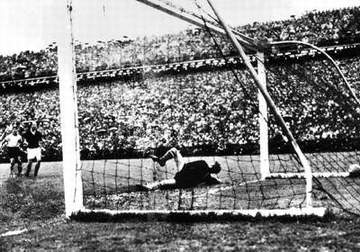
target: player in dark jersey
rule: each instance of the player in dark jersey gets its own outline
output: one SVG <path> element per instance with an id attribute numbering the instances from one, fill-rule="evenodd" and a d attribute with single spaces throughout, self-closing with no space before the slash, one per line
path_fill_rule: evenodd
<path id="1" fill-rule="evenodd" d="M 165 166 L 167 160 L 174 159 L 178 170 L 173 179 L 167 179 L 148 184 L 144 186 L 147 190 L 152 190 L 160 188 L 177 187 L 184 188 L 193 187 L 202 184 L 210 185 L 222 183 L 216 176 L 221 170 L 220 163 L 216 162 L 210 167 L 205 160 L 200 160 L 184 163 L 183 158 L 180 152 L 176 148 L 172 148 L 167 152 L 160 158 L 151 154 L 150 157 L 154 160 L 152 161 L 158 162 L 161 166 Z"/>
<path id="2" fill-rule="evenodd" d="M 36 161 L 34 173 L 34 177 L 37 177 L 40 166 L 41 160 L 41 149 L 40 144 L 42 140 L 42 134 L 37 130 L 37 126 L 35 122 L 34 122 L 30 125 L 30 129 L 23 135 L 23 137 L 27 143 L 27 154 L 28 162 L 27 169 L 25 175 L 27 177 L 29 176 L 33 162 Z"/>

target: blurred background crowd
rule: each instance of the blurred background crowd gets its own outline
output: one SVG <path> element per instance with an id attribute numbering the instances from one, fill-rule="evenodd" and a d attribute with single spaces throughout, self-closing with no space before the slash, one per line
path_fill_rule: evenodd
<path id="1" fill-rule="evenodd" d="M 95 71 L 142 65 L 152 65 L 218 57 L 221 56 L 214 45 L 212 36 L 206 31 L 197 28 L 188 30 L 175 34 L 138 38 L 130 38 L 125 36 L 118 40 L 100 41 L 92 46 L 87 43 L 77 43 L 76 48 L 76 64 L 77 72 Z M 280 21 L 275 21 L 264 23 L 255 23 L 235 28 L 241 32 L 253 38 L 262 39 L 266 38 L 271 41 L 290 40 L 298 40 L 308 42 L 320 46 L 356 43 L 360 42 L 360 7 L 354 7 L 341 9 L 317 12 L 318 11 L 309 12 L 302 16 Z M 52 43 L 45 49 L 38 52 L 27 51 L 9 56 L 0 56 L 0 81 L 56 75 L 57 71 L 57 48 L 56 43 Z M 235 53 L 227 40 L 218 39 L 220 47 L 225 55 L 234 55 Z"/>
<path id="2" fill-rule="evenodd" d="M 101 82 L 89 85 L 81 84 L 78 89 L 80 137 L 83 159 L 139 157 L 163 144 L 179 147 L 187 155 L 252 153 L 257 151 L 258 134 L 258 114 L 257 91 L 246 70 L 235 70 L 237 80 L 232 71 L 222 69 L 194 73 L 181 73 L 174 75 L 157 75 L 123 81 Z M 269 66 L 268 77 L 268 88 L 295 136 L 309 151 L 322 150 L 330 147 L 328 141 L 340 140 L 343 144 L 338 148 L 353 148 L 345 141 L 359 137 L 359 115 L 354 108 L 353 102 L 338 75 L 328 65 L 326 61 L 314 60 L 301 63 Z M 57 160 L 61 158 L 61 139 L 59 119 L 59 101 L 57 88 L 19 93 L 9 93 L 1 96 L 1 132 L 5 131 L 7 126 L 15 122 L 38 121 L 44 136 L 44 159 Z M 360 78 L 359 73 L 352 75 L 354 69 L 360 70 L 360 57 L 342 59 L 340 63 L 345 73 L 350 74 L 359 84 Z M 270 116 L 270 138 L 276 141 L 278 128 Z M 272 146 L 282 147 L 284 141 Z"/>
<path id="3" fill-rule="evenodd" d="M 201 66 L 190 71 L 185 68 L 175 72 L 161 71 L 149 71 L 145 76 L 137 72 L 122 79 L 83 81 L 78 88 L 81 159 L 120 158 L 139 157 L 164 146 L 178 146 L 185 155 L 212 155 L 253 153 L 258 151 L 258 113 L 257 90 L 248 72 L 225 61 L 221 64 Z M 349 93 L 341 79 L 326 60 L 320 57 L 284 62 L 267 62 L 268 89 L 296 138 L 306 151 L 346 150 L 353 149 L 358 143 L 360 132 L 358 120 L 360 116 Z M 161 64 L 219 57 L 220 53 L 214 46 L 212 39 L 206 31 L 195 29 L 172 35 L 165 35 L 159 37 L 115 40 L 92 45 L 80 44 L 76 46 L 76 68 L 80 72 L 122 68 L 132 66 Z M 360 41 L 360 7 L 320 12 L 310 12 L 299 18 L 269 23 L 256 23 L 237 28 L 242 32 L 252 37 L 274 40 L 302 40 L 319 45 L 352 44 Z M 61 139 L 59 113 L 59 96 L 57 86 L 29 90 L 25 85 L 21 90 L 5 92 L 0 96 L 0 135 L 4 134 L 11 124 L 36 120 L 44 136 L 43 153 L 45 160 L 61 160 Z M 45 50 L 38 52 L 23 52 L 12 56 L 0 57 L 0 79 L 5 80 L 57 75 L 56 45 L 52 44 Z M 360 53 L 337 57 L 340 67 L 355 89 L 360 91 Z M 286 151 L 281 131 L 271 115 L 268 122 L 273 151 Z M 231 47 L 225 40 L 221 45 L 224 55 L 233 55 Z M 6 149 L 0 151 L 0 160 L 6 160 Z"/>

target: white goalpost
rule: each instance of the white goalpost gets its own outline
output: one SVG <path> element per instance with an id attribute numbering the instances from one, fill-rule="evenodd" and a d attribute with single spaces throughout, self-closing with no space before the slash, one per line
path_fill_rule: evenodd
<path id="1" fill-rule="evenodd" d="M 63 14 L 63 31 L 58 42 L 58 70 L 59 82 L 60 104 L 61 130 L 62 141 L 63 163 L 64 194 L 65 198 L 65 211 L 67 217 L 83 208 L 83 198 L 81 173 L 80 154 L 79 131 L 77 109 L 77 102 L 76 89 L 77 91 L 76 76 L 75 61 L 72 17 L 72 0 L 64 0 L 62 8 Z"/>
<path id="2" fill-rule="evenodd" d="M 269 152 L 269 140 L 268 131 L 269 131 L 267 122 L 268 120 L 268 107 L 266 101 L 263 96 L 260 90 L 258 94 L 259 106 L 259 127 L 260 135 L 259 133 L 260 155 L 260 163 L 261 179 L 265 179 L 270 176 Z M 257 56 L 257 69 L 260 83 L 266 91 L 266 73 L 264 64 L 265 60 L 264 53 L 258 51 Z"/>

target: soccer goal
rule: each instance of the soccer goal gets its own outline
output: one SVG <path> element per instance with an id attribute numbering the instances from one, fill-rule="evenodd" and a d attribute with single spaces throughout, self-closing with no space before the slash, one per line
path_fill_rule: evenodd
<path id="1" fill-rule="evenodd" d="M 66 216 L 81 219 L 148 218 L 154 217 L 167 218 L 177 216 L 183 218 L 197 216 L 208 218 L 247 216 L 324 216 L 327 207 L 337 205 L 344 209 L 359 207 L 357 200 L 359 186 L 354 178 L 349 178 L 348 168 L 360 162 L 356 140 L 359 135 L 358 120 L 352 89 L 343 83 L 334 83 L 335 73 L 325 76 L 320 70 L 331 67 L 323 59 L 315 61 L 304 59 L 283 64 L 273 55 L 272 49 L 228 27 L 210 0 L 205 3 L 215 21 L 208 21 L 200 1 L 194 1 L 197 12 L 186 11 L 164 1 L 138 0 L 143 3 L 201 27 L 185 35 L 206 40 L 201 46 L 213 48 L 206 59 L 193 58 L 198 52 L 193 44 L 196 39 L 190 39 L 187 43 L 181 44 L 182 37 L 167 37 L 165 53 L 160 46 L 150 46 L 148 39 L 138 40 L 129 45 L 122 45 L 122 57 L 132 46 L 142 43 L 141 50 L 133 50 L 130 59 L 142 59 L 133 67 L 124 66 L 119 70 L 102 73 L 104 77 L 97 81 L 86 79 L 77 81 L 72 23 L 73 8 L 70 0 L 64 7 L 64 33 L 58 47 L 61 121 Z M 168 160 L 164 166 L 154 161 L 149 155 L 161 156 L 171 147 L 179 149 L 185 163 L 203 159 L 210 166 L 217 161 L 222 168 L 218 176 L 222 183 L 214 185 L 203 183 L 185 188 L 176 186 L 146 191 L 146 184 L 173 178 L 179 169 L 174 160 Z M 145 60 L 160 55 L 167 58 L 163 64 L 152 65 Z M 178 48 L 188 51 L 189 58 L 171 57 Z"/>

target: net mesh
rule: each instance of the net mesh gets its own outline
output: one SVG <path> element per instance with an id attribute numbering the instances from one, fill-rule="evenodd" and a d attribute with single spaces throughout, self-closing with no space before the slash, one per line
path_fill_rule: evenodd
<path id="1" fill-rule="evenodd" d="M 305 179 L 299 175 L 305 172 L 288 141 L 271 113 L 267 122 L 269 130 L 269 155 L 270 173 L 280 177 L 261 180 L 259 153 L 259 131 L 258 118 L 262 116 L 258 108 L 257 89 L 251 77 L 238 58 L 227 58 L 235 53 L 226 38 L 211 33 L 207 27 L 207 23 L 216 24 L 214 17 L 203 3 L 188 1 L 192 11 L 186 11 L 189 7 L 180 7 L 173 3 L 169 5 L 204 20 L 205 29 L 196 31 L 213 46 L 211 55 L 217 57 L 215 69 L 203 63 L 189 63 L 179 66 L 176 74 L 145 74 L 125 82 L 109 83 L 104 91 L 103 103 L 117 108 L 115 118 L 98 137 L 96 142 L 101 143 L 102 139 L 112 138 L 113 143 L 109 148 L 115 148 L 116 157 L 134 157 L 134 159 L 109 160 L 102 165 L 95 161 L 83 163 L 85 202 L 89 208 L 107 208 L 125 210 L 156 210 L 241 209 L 287 209 L 292 207 L 305 208 Z M 336 177 L 338 173 L 348 171 L 350 165 L 359 163 L 357 152 L 358 114 L 348 91 L 327 61 L 318 57 L 316 60 L 308 59 L 282 64 L 275 60 L 266 63 L 268 90 L 311 164 L 312 172 L 321 174 L 331 173 L 334 178 L 314 178 L 314 205 L 333 205 L 348 211 L 357 212 L 356 204 L 358 193 L 356 179 Z M 171 160 L 163 168 L 145 156 L 150 152 L 159 156 L 174 145 L 180 150 L 188 162 L 201 159 L 209 163 L 219 162 L 223 168 L 219 176 L 223 183 L 215 186 L 199 186 L 187 189 L 175 188 L 146 192 L 139 190 L 139 185 L 174 177 L 178 169 Z M 281 174 L 294 174 L 293 178 L 281 178 Z M 102 111 L 112 111 L 109 107 L 102 107 Z M 192 71 L 183 72 L 188 66 Z M 191 40 L 189 48 L 196 43 Z M 111 128 L 115 129 L 115 133 L 109 133 Z M 90 128 L 81 124 L 82 129 Z M 256 67 L 256 57 L 252 62 Z M 113 101 L 106 101 L 107 97 Z"/>
<path id="2" fill-rule="evenodd" d="M 278 64 L 268 64 L 267 78 L 269 89 L 277 104 L 285 113 L 289 127 L 295 136 L 311 164 L 313 173 L 334 173 L 332 178 L 316 178 L 314 191 L 320 191 L 325 194 L 335 202 L 337 206 L 351 212 L 358 214 L 359 210 L 357 206 L 359 184 L 358 179 L 338 177 L 339 173 L 348 172 L 351 165 L 359 164 L 358 142 L 359 138 L 359 113 L 357 105 L 339 74 L 329 61 L 321 56 L 316 59 L 308 59 Z M 339 63 L 348 62 L 345 58 Z"/>
<path id="3" fill-rule="evenodd" d="M 96 97 L 95 93 L 100 94 L 103 104 L 90 113 L 94 115 L 99 110 L 110 113 L 109 120 L 103 120 L 104 116 L 99 117 L 99 131 L 86 124 L 87 120 L 80 120 L 81 136 L 93 136 L 92 142 L 83 143 L 83 159 L 94 158 L 97 153 L 99 159 L 112 158 L 108 160 L 84 161 L 82 167 L 84 184 L 85 204 L 91 208 L 107 208 L 123 210 L 232 209 L 283 209 L 305 206 L 305 179 L 301 177 L 261 179 L 259 155 L 258 105 L 256 89 L 246 69 L 237 69 L 235 79 L 233 71 L 221 69 L 201 70 L 197 72 L 146 76 L 142 79 L 114 82 L 104 85 L 81 87 L 89 94 L 84 105 L 80 99 L 80 108 L 91 108 L 88 97 Z M 326 64 L 322 59 L 286 65 L 267 64 L 268 89 L 308 159 L 315 175 L 313 192 L 314 204 L 330 206 L 357 213 L 358 179 L 338 177 L 340 172 L 348 172 L 350 165 L 360 163 L 357 146 L 358 131 L 358 114 L 341 84 L 325 88 L 327 84 L 320 83 L 320 73 L 303 72 L 313 64 Z M 170 148 L 176 146 L 185 157 L 186 162 L 202 159 L 211 164 L 217 161 L 223 166 L 219 177 L 223 183 L 215 186 L 202 186 L 186 189 L 175 188 L 146 192 L 139 190 L 138 185 L 173 177 L 178 171 L 174 161 L 168 161 L 163 168 L 146 156 L 151 153 L 161 156 Z M 269 131 L 269 161 L 271 174 L 301 174 L 304 170 L 271 114 L 268 121 Z M 334 177 L 328 178 L 319 177 L 329 172 Z M 333 71 L 333 78 L 341 82 Z M 242 90 L 247 87 L 246 95 Z M 88 124 L 94 125 L 93 119 Z"/>
<path id="4" fill-rule="evenodd" d="M 205 210 L 258 209 L 285 209 L 306 207 L 306 182 L 303 176 L 304 170 L 282 130 L 271 112 L 266 122 L 269 130 L 269 163 L 270 175 L 277 175 L 264 180 L 260 168 L 259 119 L 264 116 L 259 110 L 258 91 L 251 76 L 235 53 L 234 49 L 225 37 L 212 33 L 206 25 L 217 23 L 205 2 L 189 0 L 182 10 L 195 15 L 204 22 L 205 29 L 188 29 L 188 36 L 167 35 L 155 43 L 150 43 L 148 38 L 123 42 L 119 48 L 113 43 L 110 47 L 114 62 L 120 62 L 122 68 L 107 75 L 96 72 L 87 73 L 78 82 L 78 109 L 82 175 L 85 207 L 92 209 L 137 210 Z M 265 64 L 268 90 L 276 105 L 309 161 L 314 174 L 312 195 L 315 206 L 328 206 L 341 212 L 360 213 L 359 178 L 339 177 L 352 165 L 360 163 L 359 150 L 359 115 L 356 105 L 338 74 L 327 60 L 318 55 L 297 58 L 298 53 L 293 51 L 289 57 L 279 59 L 274 55 L 267 54 Z M 58 95 L 56 88 L 49 87 L 36 90 L 23 90 L 19 93 L 5 93 L 0 96 L 3 106 L 0 111 L 9 121 L 17 119 L 23 122 L 34 120 L 39 122 L 44 138 L 45 160 L 60 160 L 61 148 Z M 217 185 L 200 185 L 189 188 L 172 188 L 144 191 L 143 185 L 154 182 L 173 178 L 179 170 L 174 161 L 170 160 L 163 167 L 149 158 L 149 154 L 161 156 L 174 146 L 183 154 L 185 162 L 204 160 L 211 166 L 216 160 L 223 168 L 218 175 L 222 183 Z M 96 57 L 109 57 L 107 53 L 91 55 L 89 47 L 89 54 L 76 54 L 78 62 L 96 61 Z M 359 61 L 359 57 L 338 58 L 341 68 Z M 164 63 L 151 67 L 149 58 Z M 258 60 L 255 55 L 250 56 L 255 68 Z M 175 5 L 185 4 L 184 0 L 174 1 Z M 197 60 L 200 54 L 209 59 Z M 352 77 L 353 73 L 349 72 L 347 77 Z"/>
<path id="5" fill-rule="evenodd" d="M 150 76 L 141 80 L 126 82 L 116 82 L 101 86 L 101 93 L 98 86 L 83 87 L 89 95 L 79 99 L 80 108 L 94 107 L 88 103 L 95 92 L 101 94 L 103 105 L 97 109 L 104 111 L 113 111 L 114 120 L 100 122 L 104 130 L 99 130 L 97 135 L 92 127 L 80 119 L 80 136 L 94 135 L 94 140 L 88 148 L 89 153 L 97 145 L 104 153 L 110 152 L 118 158 L 105 161 L 84 161 L 82 167 L 86 205 L 95 208 L 107 208 L 123 210 L 135 209 L 139 210 L 216 209 L 243 209 L 304 207 L 305 193 L 304 178 L 261 180 L 259 165 L 259 143 L 257 91 L 245 70 L 235 70 L 239 78 L 234 78 L 233 72 L 228 70 L 212 70 L 188 74 L 184 73 L 176 75 Z M 216 161 L 221 164 L 222 170 L 219 176 L 223 183 L 216 186 L 203 186 L 187 189 L 172 189 L 144 192 L 138 189 L 138 185 L 173 177 L 178 171 L 174 161 L 169 160 L 163 168 L 146 156 L 147 152 L 161 156 L 170 148 L 176 146 L 185 157 L 185 162 L 204 160 L 210 165 Z M 292 153 L 280 151 L 274 146 L 274 154 L 270 155 L 271 172 L 302 172 L 302 168 Z M 278 127 L 275 137 L 278 147 L 287 145 Z M 247 98 L 241 91 L 244 86 L 248 88 L 246 96 L 252 95 L 252 99 Z M 110 137 L 113 141 L 108 145 Z M 240 85 L 237 79 L 243 81 Z M 91 111 L 93 115 L 99 112 Z M 93 125 L 93 120 L 87 123 Z"/>

